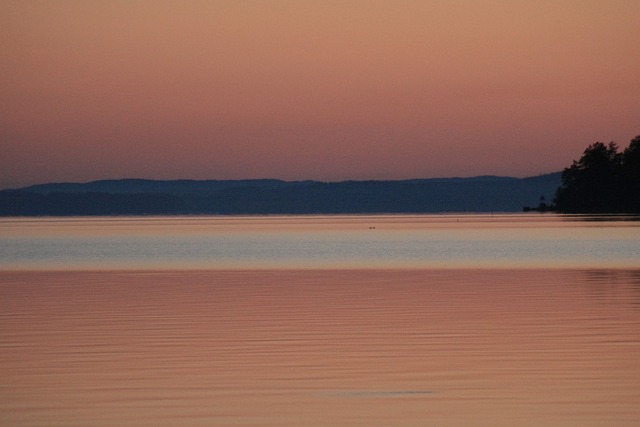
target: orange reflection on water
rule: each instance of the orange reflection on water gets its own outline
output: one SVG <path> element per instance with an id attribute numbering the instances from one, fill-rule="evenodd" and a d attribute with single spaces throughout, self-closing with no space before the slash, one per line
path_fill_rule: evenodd
<path id="1" fill-rule="evenodd" d="M 633 425 L 640 417 L 640 363 L 640 270 L 515 270 L 271 271 L 113 272 L 0 272 L 0 342 L 3 350 L 0 355 L 0 420 L 2 425 L 102 425 L 139 426 L 164 425 L 232 425 L 297 426 L 353 425 Z"/>

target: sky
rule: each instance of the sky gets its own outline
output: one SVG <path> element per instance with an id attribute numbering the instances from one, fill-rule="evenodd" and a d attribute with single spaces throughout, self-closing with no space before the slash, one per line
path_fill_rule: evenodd
<path id="1" fill-rule="evenodd" d="M 579 158 L 586 146 L 597 141 L 616 141 L 623 149 L 640 130 L 640 0 L 508 0 L 386 0 L 201 0 L 76 0 L 3 0 L 0 4 L 0 189 L 47 182 L 83 182 L 100 179 L 135 178 L 166 179 L 229 179 L 268 178 L 327 181 L 497 175 L 522 177 L 557 171 Z"/>

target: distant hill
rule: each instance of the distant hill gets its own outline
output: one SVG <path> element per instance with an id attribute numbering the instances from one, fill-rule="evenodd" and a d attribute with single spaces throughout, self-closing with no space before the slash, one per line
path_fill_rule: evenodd
<path id="1" fill-rule="evenodd" d="M 19 189 L 0 191 L 0 216 L 89 215 L 163 215 L 300 214 L 391 213 L 486 212 L 519 212 L 526 206 L 537 206 L 541 196 L 550 202 L 561 182 L 559 172 L 526 178 L 484 176 L 469 178 L 444 178 L 389 181 L 349 181 L 337 182 L 262 180 L 183 180 L 163 181 L 138 179 L 104 180 L 85 183 L 56 183 L 36 185 Z"/>
<path id="2" fill-rule="evenodd" d="M 118 180 L 102 180 L 85 183 L 53 183 L 34 185 L 19 190 L 42 194 L 59 193 L 86 193 L 90 192 L 120 194 L 138 194 L 142 193 L 157 194 L 191 195 L 196 194 L 205 195 L 229 188 L 250 186 L 254 187 L 271 188 L 281 187 L 288 184 L 284 181 L 272 179 L 250 180 L 171 180 L 122 179 Z"/>

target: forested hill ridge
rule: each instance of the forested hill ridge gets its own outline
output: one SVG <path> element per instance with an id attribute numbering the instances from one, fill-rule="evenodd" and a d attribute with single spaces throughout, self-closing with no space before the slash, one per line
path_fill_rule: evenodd
<path id="1" fill-rule="evenodd" d="M 587 213 L 591 214 L 612 213 L 640 213 L 640 135 L 632 139 L 629 145 L 620 153 L 615 141 L 608 144 L 597 142 L 588 146 L 579 160 L 574 160 L 571 166 L 565 168 L 561 173 L 562 186 L 557 190 L 554 200 L 554 209 L 563 213 Z"/>
<path id="2" fill-rule="evenodd" d="M 537 205 L 541 199 L 552 200 L 561 180 L 560 172 L 525 178 L 486 176 L 467 178 L 443 178 L 390 181 L 348 181 L 338 182 L 262 180 L 216 180 L 208 181 L 186 180 L 164 181 L 133 179 L 95 181 L 87 183 L 54 183 L 0 191 L 0 216 L 143 215 L 220 215 L 243 214 L 344 214 L 469 212 L 521 212 L 524 206 Z"/>

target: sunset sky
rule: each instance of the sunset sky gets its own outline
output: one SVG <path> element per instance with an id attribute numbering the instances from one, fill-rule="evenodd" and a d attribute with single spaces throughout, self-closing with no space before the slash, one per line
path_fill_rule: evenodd
<path id="1" fill-rule="evenodd" d="M 198 179 L 278 178 L 288 180 L 396 179 L 486 175 L 530 176 L 559 170 L 576 159 L 590 142 L 615 140 L 623 147 L 640 132 L 640 0 L 435 1 L 423 0 L 316 0 L 105 1 L 3 0 L 0 6 L 0 189 L 53 181 L 86 181 L 109 178 Z"/>

